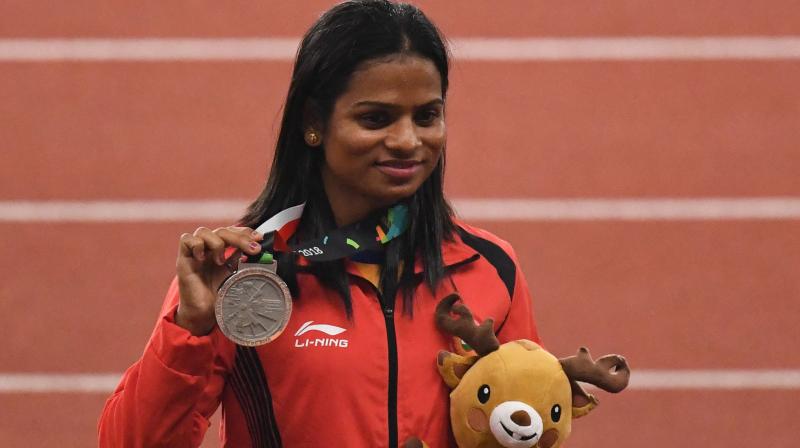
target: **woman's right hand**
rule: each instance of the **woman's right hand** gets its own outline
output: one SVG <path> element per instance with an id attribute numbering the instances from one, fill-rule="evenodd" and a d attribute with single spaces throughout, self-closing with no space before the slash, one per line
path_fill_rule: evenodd
<path id="1" fill-rule="evenodd" d="M 217 298 L 217 291 L 222 282 L 231 274 L 230 268 L 225 264 L 225 250 L 230 247 L 241 250 L 244 254 L 258 254 L 261 250 L 260 242 L 264 237 L 251 229 L 244 227 L 225 227 L 212 230 L 201 226 L 193 233 L 186 233 L 181 236 L 176 266 L 180 296 L 180 300 L 175 319 L 178 325 L 189 330 L 195 336 L 209 334 L 216 322 L 215 313 L 215 305 Z"/>

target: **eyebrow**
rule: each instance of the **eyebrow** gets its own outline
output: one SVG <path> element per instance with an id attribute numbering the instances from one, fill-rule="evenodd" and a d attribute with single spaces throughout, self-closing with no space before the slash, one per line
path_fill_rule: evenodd
<path id="1" fill-rule="evenodd" d="M 387 103 L 376 101 L 361 101 L 356 103 L 351 107 L 368 106 L 374 107 L 395 108 L 399 107 L 395 104 Z M 417 107 L 426 107 L 436 105 L 443 105 L 444 101 L 440 98 L 437 98 L 422 105 Z"/>

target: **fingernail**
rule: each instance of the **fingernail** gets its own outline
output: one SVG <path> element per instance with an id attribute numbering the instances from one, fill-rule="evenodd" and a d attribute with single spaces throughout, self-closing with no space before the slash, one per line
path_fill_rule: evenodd
<path id="1" fill-rule="evenodd" d="M 259 243 L 255 242 L 251 242 L 249 245 L 250 249 L 256 251 L 254 250 L 259 250 L 260 252 L 261 246 Z"/>

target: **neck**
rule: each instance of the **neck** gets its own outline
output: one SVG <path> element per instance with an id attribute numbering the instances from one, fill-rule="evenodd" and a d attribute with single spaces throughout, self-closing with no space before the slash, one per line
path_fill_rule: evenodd
<path id="1" fill-rule="evenodd" d="M 367 204 L 357 204 L 355 200 L 351 199 L 348 202 L 342 203 L 334 198 L 329 197 L 329 201 L 337 227 L 343 227 L 360 221 L 368 217 L 376 208 L 369 207 Z"/>
<path id="2" fill-rule="evenodd" d="M 369 198 L 355 192 L 349 191 L 344 191 L 333 183 L 325 181 L 326 174 L 323 171 L 323 182 L 327 198 L 336 223 L 337 227 L 342 227 L 362 220 L 366 218 L 372 213 L 390 204 L 380 204 Z"/>

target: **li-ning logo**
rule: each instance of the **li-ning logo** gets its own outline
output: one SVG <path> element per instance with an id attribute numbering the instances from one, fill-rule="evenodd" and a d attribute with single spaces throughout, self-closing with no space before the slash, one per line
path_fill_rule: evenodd
<path id="1" fill-rule="evenodd" d="M 295 347 L 299 348 L 312 347 L 332 347 L 347 348 L 349 341 L 345 339 L 329 337 L 315 338 L 308 338 L 300 339 L 300 337 L 309 332 L 316 331 L 323 333 L 329 336 L 336 336 L 346 331 L 345 329 L 336 326 L 325 324 L 313 324 L 313 321 L 308 321 L 301 326 L 294 335 L 297 339 L 295 341 Z"/>

